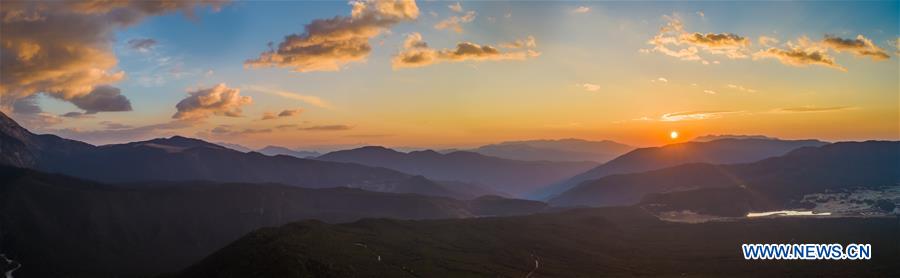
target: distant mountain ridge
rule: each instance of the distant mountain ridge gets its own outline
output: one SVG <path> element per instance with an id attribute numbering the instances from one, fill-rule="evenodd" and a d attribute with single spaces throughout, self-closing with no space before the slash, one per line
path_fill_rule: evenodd
<path id="1" fill-rule="evenodd" d="M 614 206 L 635 204 L 648 195 L 656 193 L 685 192 L 683 198 L 691 197 L 689 191 L 717 188 L 731 188 L 748 194 L 733 194 L 720 196 L 741 197 L 728 204 L 745 209 L 778 209 L 806 194 L 857 187 L 900 186 L 900 141 L 867 141 L 863 142 L 842 142 L 816 147 L 803 147 L 781 156 L 764 159 L 757 162 L 725 165 L 716 165 L 704 163 L 687 164 L 639 173 L 611 175 L 599 179 L 587 181 L 550 200 L 552 206 Z M 720 191 L 723 195 L 729 192 Z"/>
<path id="2" fill-rule="evenodd" d="M 719 135 L 713 134 L 709 134 L 711 135 L 706 135 L 697 137 L 691 140 L 695 142 L 706 142 L 724 139 L 750 139 L 771 140 L 781 140 L 778 138 L 770 137 L 762 135 L 741 135 L 723 134 Z"/>
<path id="3" fill-rule="evenodd" d="M 300 158 L 313 158 L 321 155 L 321 153 L 313 151 L 309 151 L 293 150 L 288 148 L 277 146 L 272 146 L 270 145 L 256 151 L 263 154 L 271 156 L 280 155 L 286 155 L 295 157 Z"/>
<path id="4" fill-rule="evenodd" d="M 443 154 L 430 150 L 405 153 L 378 146 L 370 146 L 349 150 L 339 151 L 328 153 L 316 159 L 327 161 L 357 163 L 371 166 L 388 168 L 403 172 L 421 175 L 436 180 L 460 181 L 479 184 L 491 189 L 515 195 L 531 191 L 537 187 L 550 182 L 557 181 L 595 166 L 595 163 L 586 162 L 519 161 L 487 156 L 473 152 L 459 151 Z"/>
<path id="5" fill-rule="evenodd" d="M 597 141 L 592 141 L 570 138 L 571 139 L 548 140 L 530 140 L 501 142 L 501 143 L 482 146 L 471 151 L 486 155 L 515 160 L 536 161 L 591 161 L 600 163 L 605 162 L 634 149 L 634 147 L 609 140 Z"/>
<path id="6" fill-rule="evenodd" d="M 201 140 L 177 136 L 130 143 L 96 146 L 51 135 L 36 135 L 26 130 L 4 114 L 0 113 L 0 164 L 9 165 L 105 182 L 182 181 L 202 180 L 223 182 L 276 183 L 314 188 L 337 187 L 350 187 L 370 190 L 403 193 L 412 193 L 468 199 L 478 196 L 464 191 L 458 191 L 445 185 L 393 170 L 354 164 L 305 159 L 286 156 L 267 156 L 256 152 L 245 153 Z"/>
<path id="7" fill-rule="evenodd" d="M 753 138 L 745 139 L 726 138 L 707 142 L 689 142 L 673 144 L 658 147 L 640 148 L 627 153 L 608 162 L 561 182 L 544 187 L 529 194 L 529 198 L 545 200 L 572 188 L 585 181 L 601 178 L 610 175 L 642 172 L 689 163 L 727 164 L 753 162 L 770 157 L 782 155 L 798 148 L 810 146 L 821 146 L 828 143 L 816 140 L 794 140 L 760 139 Z"/>

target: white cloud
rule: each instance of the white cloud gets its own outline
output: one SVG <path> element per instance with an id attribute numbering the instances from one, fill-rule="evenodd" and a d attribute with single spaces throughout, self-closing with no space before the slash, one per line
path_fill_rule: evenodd
<path id="1" fill-rule="evenodd" d="M 602 88 L 600 86 L 595 84 L 589 83 L 583 83 L 578 85 L 587 91 L 594 92 L 598 91 Z"/>
<path id="2" fill-rule="evenodd" d="M 587 13 L 591 11 L 591 8 L 589 7 L 584 6 L 580 6 L 570 11 L 573 13 L 582 14 Z"/>
<path id="3" fill-rule="evenodd" d="M 242 86 L 242 88 L 249 91 L 253 91 L 277 96 L 288 99 L 296 100 L 301 101 L 314 106 L 322 108 L 332 108 L 332 105 L 328 102 L 316 96 L 302 94 L 279 89 L 256 85 L 249 85 L 245 86 Z"/>

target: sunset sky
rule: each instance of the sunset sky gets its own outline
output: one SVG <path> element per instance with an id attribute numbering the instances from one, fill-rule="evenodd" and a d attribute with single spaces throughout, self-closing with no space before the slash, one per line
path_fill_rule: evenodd
<path id="1" fill-rule="evenodd" d="M 180 134 L 216 142 L 235 143 L 255 148 L 267 145 L 319 149 L 364 145 L 447 148 L 472 146 L 507 140 L 574 138 L 597 140 L 607 139 L 640 146 L 670 143 L 670 131 L 679 131 L 679 141 L 706 134 L 759 134 L 790 139 L 813 138 L 828 140 L 900 139 L 900 50 L 900 8 L 897 1 L 852 3 L 822 2 L 710 3 L 635 2 L 381 2 L 234 2 L 230 3 L 84 2 L 71 3 L 3 3 L 0 33 L 2 59 L 0 108 L 31 130 L 104 145 Z"/>

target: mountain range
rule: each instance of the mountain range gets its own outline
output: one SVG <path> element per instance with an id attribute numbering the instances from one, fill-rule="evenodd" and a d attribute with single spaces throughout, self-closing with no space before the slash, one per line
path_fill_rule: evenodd
<path id="1" fill-rule="evenodd" d="M 642 148 L 631 151 L 608 162 L 560 182 L 548 185 L 532 192 L 527 195 L 529 198 L 547 200 L 586 181 L 616 174 L 635 173 L 675 166 L 690 163 L 726 164 L 752 162 L 770 157 L 782 155 L 797 148 L 809 146 L 821 146 L 828 143 L 816 140 L 790 140 L 747 138 L 727 138 L 705 142 L 690 142 L 671 144 L 665 146 Z"/>
<path id="2" fill-rule="evenodd" d="M 511 194 L 515 196 L 531 191 L 540 186 L 561 180 L 594 167 L 595 163 L 589 162 L 520 161 L 487 156 L 478 153 L 463 151 L 459 151 L 443 154 L 430 150 L 405 153 L 383 147 L 371 146 L 349 150 L 339 151 L 328 153 L 317 158 L 318 160 L 339 162 L 356 163 L 371 166 L 388 168 L 407 173 L 422 175 L 430 179 L 457 181 L 478 184 L 490 189 Z"/>
<path id="3" fill-rule="evenodd" d="M 475 194 L 494 192 L 489 190 L 472 190 L 476 186 L 470 185 L 458 190 L 451 183 L 445 184 L 390 169 L 354 164 L 305 159 L 282 155 L 270 156 L 254 152 L 245 153 L 200 140 L 178 136 L 121 144 L 97 146 L 52 135 L 36 135 L 23 128 L 4 114 L 0 113 L 0 163 L 52 173 L 57 173 L 104 182 L 181 181 L 203 180 L 208 181 L 254 183 L 278 183 L 311 188 L 350 187 L 382 192 L 413 193 L 466 199 L 480 196 Z"/>
<path id="4" fill-rule="evenodd" d="M 542 211 L 547 207 L 545 203 L 488 196 L 467 201 L 411 194 L 382 193 L 348 188 L 313 189 L 274 184 L 221 183 L 200 181 L 182 182 L 147 182 L 123 184 L 106 184 L 55 174 L 47 174 L 31 170 L 0 165 L 0 250 L 26 267 L 16 272 L 16 277 L 128 277 L 175 271 L 192 263 L 243 235 L 261 227 L 278 226 L 289 222 L 308 219 L 337 223 L 369 218 L 415 219 L 456 218 L 526 214 Z"/>
<path id="5" fill-rule="evenodd" d="M 665 193 L 714 188 L 731 188 L 747 194 L 729 194 L 732 206 L 739 206 L 741 214 L 753 209 L 760 210 L 783 208 L 792 200 L 797 200 L 805 194 L 858 187 L 874 188 L 900 185 L 900 142 L 890 141 L 868 141 L 864 142 L 842 142 L 816 147 L 803 147 L 781 156 L 764 159 L 753 163 L 722 165 L 703 163 L 687 164 L 640 173 L 612 175 L 584 182 L 550 200 L 550 204 L 557 206 L 610 206 L 635 204 L 649 193 Z M 704 198 L 710 202 L 719 202 L 726 198 Z M 696 200 L 697 206 L 708 201 Z"/>
<path id="6" fill-rule="evenodd" d="M 313 158 L 321 155 L 322 154 L 314 151 L 310 151 L 294 150 L 288 148 L 276 146 L 272 146 L 270 145 L 256 151 L 269 156 L 284 155 L 291 156 L 299 158 Z"/>
<path id="7" fill-rule="evenodd" d="M 579 139 L 561 139 L 559 140 L 538 140 L 510 141 L 487 145 L 470 150 L 485 155 L 515 160 L 534 161 L 590 161 L 600 163 L 608 161 L 622 154 L 634 149 L 634 147 L 616 142 L 607 140 L 601 141 L 591 141 Z"/>

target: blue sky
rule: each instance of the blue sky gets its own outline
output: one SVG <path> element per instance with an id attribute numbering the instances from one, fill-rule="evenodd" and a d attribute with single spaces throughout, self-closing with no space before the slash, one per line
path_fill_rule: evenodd
<path id="1" fill-rule="evenodd" d="M 629 141 L 638 144 L 657 144 L 671 129 L 682 129 L 687 133 L 760 133 L 791 138 L 822 137 L 828 139 L 897 138 L 897 75 L 898 2 L 461 2 L 462 12 L 453 11 L 447 6 L 458 2 L 418 2 L 418 18 L 393 24 L 368 41 L 372 49 L 363 62 L 348 62 L 337 71 L 294 72 L 290 67 L 246 68 L 243 61 L 259 57 L 272 41 L 276 47 L 289 34 L 303 34 L 305 25 L 317 19 L 350 16 L 350 5 L 341 1 L 323 2 L 260 1 L 231 3 L 218 9 L 198 8 L 191 17 L 179 12 L 148 16 L 135 25 L 116 29 L 111 45 L 120 69 L 128 76 L 115 84 L 131 102 L 134 111 L 99 113 L 92 117 L 36 128 L 48 131 L 67 129 L 86 131 L 101 129 L 100 122 L 119 122 L 136 127 L 170 121 L 176 106 L 188 93 L 222 83 L 253 99 L 253 104 L 242 106 L 243 117 L 211 116 L 185 129 L 136 135 L 150 137 L 178 133 L 257 146 L 275 144 L 297 147 L 316 145 L 369 144 L 435 146 L 460 146 L 515 139 L 575 137 Z M 710 66 L 653 52 L 640 52 L 671 18 L 678 18 L 687 32 L 739 35 L 751 42 L 748 55 L 764 49 L 758 38 L 763 35 L 780 41 L 772 46 L 784 48 L 804 37 L 817 42 L 829 34 L 850 40 L 861 34 L 892 57 L 878 61 L 833 49 L 828 52 L 847 72 L 815 65 L 791 66 L 776 59 L 756 58 L 731 59 L 704 53 Z M 432 49 L 453 49 L 460 41 L 495 46 L 533 36 L 539 56 L 510 61 L 476 60 L 435 64 L 412 68 L 392 68 L 392 58 L 402 51 L 405 37 L 417 32 Z M 269 129 L 290 124 L 301 126 L 343 125 L 349 128 L 338 132 L 270 132 L 216 137 L 209 132 L 221 126 L 237 129 Z M 670 122 L 639 121 L 672 112 L 718 112 L 698 121 Z M 461 23 L 462 32 L 433 28 L 438 22 L 474 10 L 474 21 Z M 77 110 L 65 100 L 43 96 L 40 103 L 46 111 L 59 114 Z M 257 120 L 264 113 L 296 108 L 304 110 L 299 118 L 265 122 Z M 768 112 L 790 107 L 841 108 L 829 113 L 788 115 Z M 327 103 L 327 107 L 263 92 L 259 88 L 316 97 Z M 129 39 L 155 39 L 152 49 L 138 51 L 127 46 Z M 823 127 L 834 121 L 867 121 L 858 127 Z M 132 137 L 87 137 L 102 143 L 139 139 Z M 805 128 L 789 128 L 802 123 Z"/>

